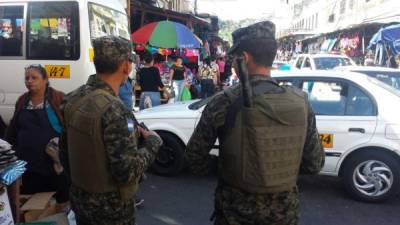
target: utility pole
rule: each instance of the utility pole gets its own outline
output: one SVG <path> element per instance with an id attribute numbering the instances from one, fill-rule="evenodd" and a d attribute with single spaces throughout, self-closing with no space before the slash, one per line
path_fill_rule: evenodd
<path id="1" fill-rule="evenodd" d="M 128 27 L 130 32 L 131 30 L 131 0 L 126 0 L 127 2 L 126 1 L 127 5 L 127 8 L 126 8 L 128 19 Z"/>
<path id="2" fill-rule="evenodd" d="M 196 16 L 198 14 L 197 9 L 198 11 L 198 0 L 194 0 L 194 12 Z"/>

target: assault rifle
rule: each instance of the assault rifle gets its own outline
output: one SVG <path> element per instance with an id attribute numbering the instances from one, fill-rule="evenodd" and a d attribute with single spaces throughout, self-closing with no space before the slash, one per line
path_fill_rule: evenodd
<path id="1" fill-rule="evenodd" d="M 252 99 L 252 92 L 249 81 L 247 72 L 246 72 L 243 59 L 241 58 L 237 58 L 236 61 L 238 71 L 237 71 L 239 79 L 241 83 L 243 99 L 243 104 L 244 106 L 249 108 L 253 107 Z"/>

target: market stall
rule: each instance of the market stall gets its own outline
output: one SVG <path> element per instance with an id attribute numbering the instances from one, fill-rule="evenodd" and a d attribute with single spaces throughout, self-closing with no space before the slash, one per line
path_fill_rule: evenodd
<path id="1" fill-rule="evenodd" d="M 374 35 L 369 44 L 368 48 L 372 49 L 375 48 L 376 57 L 375 58 L 375 63 L 380 65 L 384 65 L 386 60 L 390 57 L 396 55 L 400 55 L 400 24 L 396 24 L 398 25 L 393 25 L 383 28 L 382 28 Z"/>
<path id="2" fill-rule="evenodd" d="M 162 102 L 167 102 L 170 96 L 169 77 L 169 69 L 171 62 L 171 56 L 183 56 L 185 64 L 193 63 L 197 64 L 200 54 L 201 40 L 191 31 L 185 26 L 179 23 L 168 21 L 161 21 L 148 24 L 144 26 L 132 34 L 132 42 L 136 45 L 135 50 L 140 51 L 147 51 L 153 55 L 157 54 L 165 57 L 164 63 L 155 66 L 159 68 L 162 79 L 167 88 L 167 93 L 163 92 L 162 95 Z M 140 87 L 135 84 L 135 93 L 138 101 L 140 94 Z"/>
<path id="3" fill-rule="evenodd" d="M 15 222 L 19 222 L 20 216 L 20 199 L 19 188 L 21 183 L 19 179 L 26 170 L 25 166 L 27 162 L 20 160 L 16 157 L 15 152 L 10 144 L 0 139 L 0 224 L 11 225 Z"/>

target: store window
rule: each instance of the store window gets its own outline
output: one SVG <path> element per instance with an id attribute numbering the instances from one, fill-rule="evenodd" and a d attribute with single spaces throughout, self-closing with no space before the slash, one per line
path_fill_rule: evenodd
<path id="1" fill-rule="evenodd" d="M 128 20 L 127 15 L 115 10 L 106 7 L 91 3 L 89 3 L 89 20 L 90 24 L 91 38 L 93 39 L 108 35 L 113 35 L 121 37 L 130 40 L 130 36 L 128 26 Z M 157 17 L 155 21 L 159 21 Z"/>
<path id="2" fill-rule="evenodd" d="M 23 18 L 24 10 L 24 6 L 0 6 L 0 56 L 23 56 L 23 27 L 24 23 Z"/>
<path id="3" fill-rule="evenodd" d="M 79 40 L 79 25 L 78 2 L 36 2 L 29 4 L 28 17 L 28 53 L 27 58 L 32 59 L 63 60 L 78 60 L 80 55 Z"/>

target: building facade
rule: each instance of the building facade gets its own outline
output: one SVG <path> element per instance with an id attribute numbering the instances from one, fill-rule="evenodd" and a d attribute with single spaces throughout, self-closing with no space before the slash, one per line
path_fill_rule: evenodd
<path id="1" fill-rule="evenodd" d="M 194 2 L 190 0 L 156 0 L 155 2 L 154 0 L 154 5 L 160 8 L 165 9 L 166 9 L 178 12 L 190 13 L 194 11 Z"/>
<path id="2" fill-rule="evenodd" d="M 385 24 L 387 23 L 400 22 L 400 5 L 398 0 L 282 0 L 286 5 L 290 12 L 288 15 L 292 21 L 289 29 L 279 30 L 278 35 L 280 37 L 284 37 L 292 34 L 296 32 L 307 32 L 315 34 L 321 34 L 343 29 L 363 24 L 380 23 Z"/>

